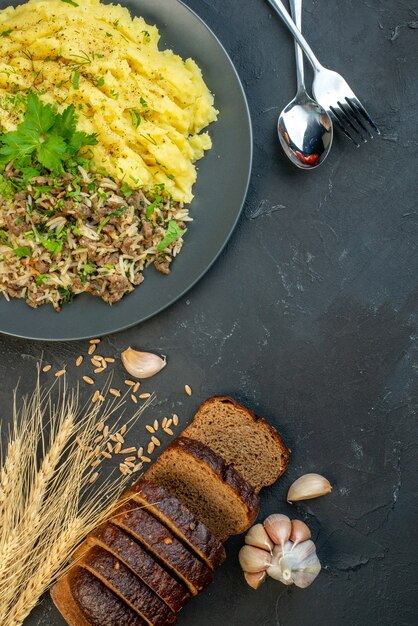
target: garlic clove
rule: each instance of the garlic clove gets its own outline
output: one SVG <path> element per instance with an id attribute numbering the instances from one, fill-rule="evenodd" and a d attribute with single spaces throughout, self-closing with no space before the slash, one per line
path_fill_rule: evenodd
<path id="1" fill-rule="evenodd" d="M 264 527 L 271 540 L 276 544 L 284 545 L 286 541 L 290 538 L 292 527 L 290 519 L 286 515 L 278 514 L 273 514 L 266 518 L 264 522 Z"/>
<path id="2" fill-rule="evenodd" d="M 246 544 L 239 552 L 239 561 L 244 572 L 251 573 L 257 573 L 267 569 L 267 568 L 271 563 L 272 558 L 270 554 L 264 550 Z"/>
<path id="3" fill-rule="evenodd" d="M 297 479 L 291 486 L 288 492 L 287 499 L 288 502 L 292 502 L 316 498 L 327 494 L 332 491 L 332 487 L 328 480 L 319 474 L 309 473 Z"/>
<path id="4" fill-rule="evenodd" d="M 269 552 L 272 552 L 274 545 L 270 539 L 263 525 L 264 524 L 256 524 L 249 530 L 245 538 L 245 544 L 253 546 L 265 550 Z"/>
<path id="5" fill-rule="evenodd" d="M 130 347 L 121 353 L 121 360 L 126 370 L 134 377 L 140 379 L 144 379 L 152 377 L 162 370 L 166 365 L 166 358 L 151 353 L 136 351 Z"/>
<path id="6" fill-rule="evenodd" d="M 309 528 L 303 521 L 299 520 L 292 520 L 292 529 L 290 537 L 290 540 L 296 545 L 311 538 L 311 532 Z"/>
<path id="7" fill-rule="evenodd" d="M 254 573 L 244 572 L 244 576 L 246 581 L 248 585 L 254 589 L 258 589 L 265 581 L 267 576 L 266 571 L 265 571 Z"/>

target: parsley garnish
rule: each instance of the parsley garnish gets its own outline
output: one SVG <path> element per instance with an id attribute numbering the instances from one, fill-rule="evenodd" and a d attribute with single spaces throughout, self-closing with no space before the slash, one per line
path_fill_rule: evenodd
<path id="1" fill-rule="evenodd" d="M 77 71 L 75 71 L 73 75 L 73 87 L 76 91 L 77 90 L 79 89 L 80 73 Z"/>
<path id="2" fill-rule="evenodd" d="M 9 36 L 13 31 L 13 29 L 8 29 L 10 30 L 6 30 L 1 33 L 0 36 L 3 37 Z"/>
<path id="3" fill-rule="evenodd" d="M 162 200 L 161 196 L 157 194 L 156 196 L 155 194 L 154 202 L 147 206 L 146 215 L 148 219 L 152 219 L 155 210 L 160 204 Z"/>
<path id="4" fill-rule="evenodd" d="M 47 274 L 39 274 L 35 279 L 36 285 L 39 286 L 43 284 L 48 281 L 49 277 L 49 275 Z"/>
<path id="5" fill-rule="evenodd" d="M 138 128 L 140 126 L 141 122 L 141 116 L 140 111 L 136 108 L 129 108 L 128 110 L 130 114 L 131 118 L 132 126 L 133 124 L 134 128 Z"/>
<path id="6" fill-rule="evenodd" d="M 16 168 L 28 172 L 29 178 L 36 174 L 35 167 L 40 165 L 57 175 L 64 172 L 64 163 L 70 159 L 76 159 L 81 148 L 97 144 L 97 138 L 95 134 L 90 135 L 76 130 L 77 115 L 73 105 L 68 106 L 62 113 L 58 113 L 56 109 L 49 104 L 43 104 L 37 95 L 29 93 L 24 120 L 18 125 L 16 130 L 0 135 L 0 165 L 5 165 L 13 160 Z"/>
<path id="7" fill-rule="evenodd" d="M 58 287 L 57 289 L 61 297 L 62 302 L 65 303 L 71 302 L 74 296 L 74 295 L 71 289 L 67 289 L 62 287 Z"/>
<path id="8" fill-rule="evenodd" d="M 78 7 L 79 5 L 75 2 L 72 0 L 62 0 L 62 2 L 66 3 L 74 7 Z"/>
<path id="9" fill-rule="evenodd" d="M 171 220 L 168 225 L 166 233 L 162 241 L 158 244 L 157 249 L 160 253 L 164 250 L 172 243 L 177 239 L 183 235 L 185 231 L 181 229 L 175 221 Z"/>
<path id="10" fill-rule="evenodd" d="M 30 257 L 31 255 L 31 248 L 28 246 L 21 246 L 23 247 L 18 247 L 13 249 L 13 252 L 20 258 L 26 257 Z"/>

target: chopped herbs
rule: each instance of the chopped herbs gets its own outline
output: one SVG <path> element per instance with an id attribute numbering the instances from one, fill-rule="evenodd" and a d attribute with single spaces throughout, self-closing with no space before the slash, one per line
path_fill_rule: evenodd
<path id="1" fill-rule="evenodd" d="M 21 246 L 23 247 L 18 247 L 13 249 L 13 252 L 20 258 L 26 257 L 30 257 L 31 255 L 31 248 L 28 246 Z"/>
<path id="2" fill-rule="evenodd" d="M 0 35 L 0 37 L 6 37 L 10 35 L 13 31 L 13 29 L 11 29 L 3 31 Z"/>
<path id="3" fill-rule="evenodd" d="M 49 275 L 47 274 L 40 274 L 35 278 L 35 282 L 37 286 L 39 286 L 45 283 L 49 280 Z"/>
<path id="4" fill-rule="evenodd" d="M 140 126 L 141 122 L 141 115 L 140 111 L 136 108 L 129 108 L 128 110 L 130 115 L 132 124 L 134 128 L 138 128 Z"/>
<path id="5" fill-rule="evenodd" d="M 73 75 L 73 87 L 76 91 L 77 90 L 79 89 L 80 73 L 77 71 L 75 71 Z"/>
<path id="6" fill-rule="evenodd" d="M 79 5 L 75 2 L 72 0 L 61 0 L 61 1 L 74 7 L 78 7 Z"/>
<path id="7" fill-rule="evenodd" d="M 171 220 L 168 225 L 167 231 L 165 236 L 162 241 L 158 244 L 157 249 L 160 253 L 163 251 L 177 239 L 183 235 L 185 231 L 181 229 L 175 221 Z"/>
<path id="8" fill-rule="evenodd" d="M 148 219 L 152 219 L 154 214 L 155 209 L 160 205 L 163 199 L 158 193 L 155 197 L 154 202 L 147 206 L 146 215 Z"/>

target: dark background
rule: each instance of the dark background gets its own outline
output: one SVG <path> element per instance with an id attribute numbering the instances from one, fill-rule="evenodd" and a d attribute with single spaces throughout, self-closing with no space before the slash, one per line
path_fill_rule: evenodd
<path id="1" fill-rule="evenodd" d="M 417 623 L 417 513 L 416 473 L 418 372 L 417 355 L 417 248 L 418 0 L 339 0 L 335 2 L 304 1 L 304 29 L 321 61 L 344 74 L 358 96 L 368 106 L 382 130 L 381 138 L 357 149 L 338 136 L 330 159 L 316 173 L 299 172 L 285 161 L 274 130 L 278 114 L 295 93 L 292 40 L 263 0 L 186 0 L 220 38 L 235 63 L 248 96 L 254 125 L 255 159 L 249 195 L 239 226 L 224 253 L 209 273 L 186 297 L 151 321 L 102 341 L 101 354 L 116 355 L 130 344 L 168 354 L 168 367 L 147 386 L 158 393 L 153 415 L 161 417 L 175 409 L 185 425 L 201 401 L 214 394 L 230 394 L 249 405 L 278 428 L 293 453 L 287 475 L 263 494 L 261 519 L 271 512 L 285 512 L 308 521 L 314 532 L 323 571 L 309 590 L 290 589 L 270 579 L 257 593 L 245 586 L 236 560 L 242 537 L 228 542 L 228 561 L 217 574 L 215 583 L 183 611 L 178 623 L 193 626 L 300 626 L 304 624 L 323 626 L 409 626 Z M 0 337 L 0 407 L 5 415 L 11 406 L 11 392 L 20 376 L 23 390 L 33 382 L 35 365 L 41 354 L 58 369 L 86 349 L 86 343 L 42 344 Z M 285 502 L 286 489 L 296 477 L 311 470 L 325 474 L 335 486 L 332 495 L 291 508 Z M 50 626 L 64 623 L 46 599 L 27 623 Z M 186 382 L 193 388 L 193 396 L 187 399 L 182 388 Z M 75 381 L 79 373 L 69 365 L 69 379 Z M 124 380 L 120 365 L 116 366 L 116 382 Z"/>

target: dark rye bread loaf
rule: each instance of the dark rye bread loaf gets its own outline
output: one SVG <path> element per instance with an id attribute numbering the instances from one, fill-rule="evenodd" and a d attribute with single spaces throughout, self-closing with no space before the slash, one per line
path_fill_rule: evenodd
<path id="1" fill-rule="evenodd" d="M 51 589 L 51 595 L 55 605 L 70 626 L 146 626 L 146 622 L 88 571 L 81 567 L 75 566 Z"/>
<path id="2" fill-rule="evenodd" d="M 183 434 L 188 437 L 201 441 L 215 451 L 228 463 L 232 464 L 249 483 L 253 486 L 257 493 L 263 488 L 274 483 L 287 469 L 290 454 L 277 431 L 264 420 L 245 407 L 229 397 L 214 397 L 209 399 L 200 406 L 192 422 L 186 429 Z"/>
<path id="3" fill-rule="evenodd" d="M 146 473 L 145 478 L 161 485 L 187 507 L 197 519 L 204 523 L 215 536 L 223 542 L 230 536 L 244 532 L 254 521 L 259 511 L 259 499 L 252 486 L 237 472 L 233 466 L 227 465 L 221 457 L 203 443 L 188 438 L 180 437 L 170 445 L 154 464 Z"/>
<path id="4" fill-rule="evenodd" d="M 188 602 L 191 596 L 186 587 L 176 580 L 136 541 L 124 531 L 111 523 L 107 522 L 91 533 L 74 554 L 74 558 L 78 559 L 90 548 L 95 545 L 103 547 L 122 562 L 168 605 L 172 611 L 177 612 Z"/>
<path id="5" fill-rule="evenodd" d="M 196 595 L 212 581 L 213 577 L 212 571 L 175 537 L 171 531 L 138 504 L 130 501 L 121 508 L 121 512 L 112 518 L 112 523 L 129 533 L 138 541 L 158 560 L 171 572 L 184 583 L 192 595 Z"/>
<path id="6" fill-rule="evenodd" d="M 220 566 L 226 557 L 223 545 L 209 530 L 206 526 L 202 523 L 182 504 L 175 497 L 171 495 L 160 485 L 141 478 L 128 490 L 127 494 L 131 495 L 133 499 L 143 506 L 166 526 L 213 570 Z"/>
<path id="7" fill-rule="evenodd" d="M 83 557 L 77 564 L 88 570 L 116 595 L 123 600 L 150 626 L 168 626 L 176 623 L 176 616 L 162 600 L 140 579 L 134 574 L 119 560 L 100 546 L 94 546 L 85 553 Z"/>

